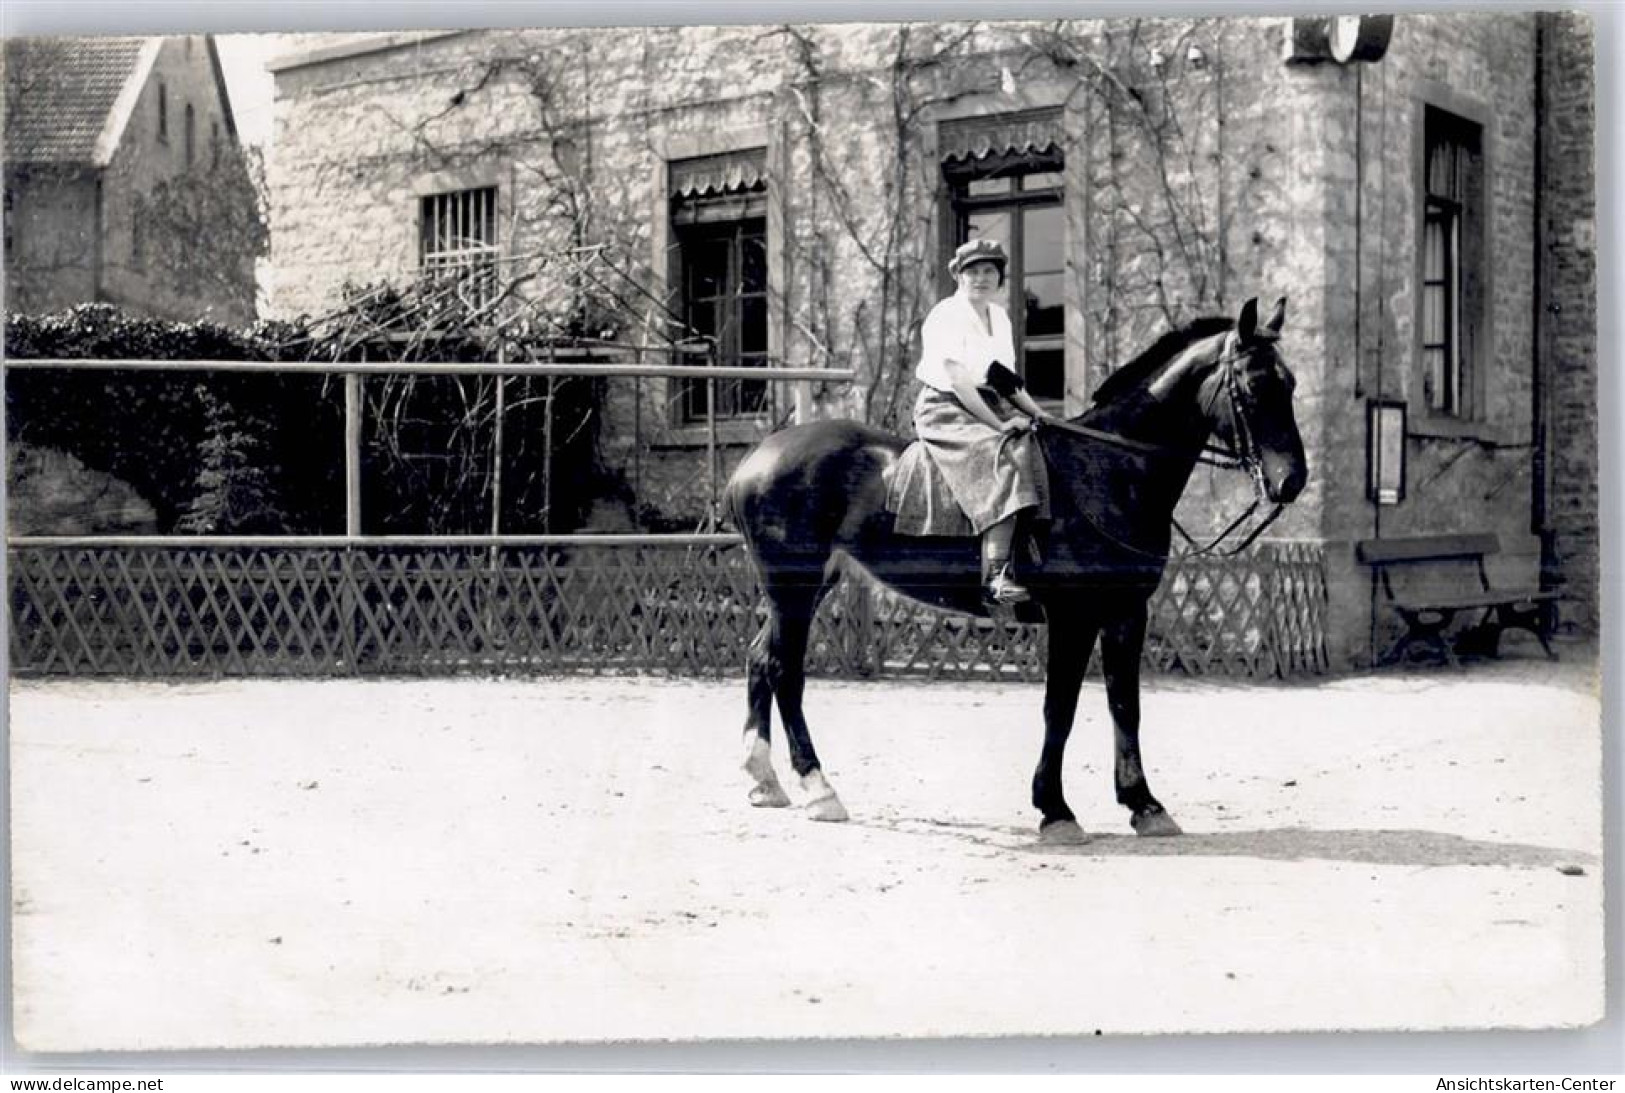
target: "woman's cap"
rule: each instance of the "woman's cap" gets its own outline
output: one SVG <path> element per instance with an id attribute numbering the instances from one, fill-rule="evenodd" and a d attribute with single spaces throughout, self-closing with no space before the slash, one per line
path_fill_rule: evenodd
<path id="1" fill-rule="evenodd" d="M 949 272 L 957 276 L 966 266 L 978 262 L 992 262 L 1003 272 L 1009 262 L 1003 247 L 995 240 L 986 238 L 972 239 L 958 247 L 948 265 Z"/>

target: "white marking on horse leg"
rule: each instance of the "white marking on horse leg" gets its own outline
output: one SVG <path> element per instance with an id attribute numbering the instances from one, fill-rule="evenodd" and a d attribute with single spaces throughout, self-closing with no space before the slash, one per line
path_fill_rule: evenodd
<path id="1" fill-rule="evenodd" d="M 817 821 L 832 822 L 843 822 L 849 819 L 849 814 L 820 769 L 815 769 L 801 779 L 801 784 L 808 797 L 805 807 L 809 818 Z"/>
<path id="2" fill-rule="evenodd" d="M 746 733 L 747 754 L 742 768 L 750 776 L 754 783 L 749 793 L 749 801 L 755 808 L 787 808 L 792 802 L 782 787 L 773 768 L 769 743 L 752 730 Z"/>

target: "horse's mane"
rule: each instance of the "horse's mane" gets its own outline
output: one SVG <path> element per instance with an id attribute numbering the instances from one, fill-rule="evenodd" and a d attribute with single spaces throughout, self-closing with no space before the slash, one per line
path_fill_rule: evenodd
<path id="1" fill-rule="evenodd" d="M 1195 342 L 1232 329 L 1235 324 L 1232 318 L 1221 316 L 1208 316 L 1195 319 L 1183 326 L 1167 332 L 1138 356 L 1112 372 L 1093 393 L 1093 403 L 1099 407 L 1141 387 L 1162 367 Z"/>

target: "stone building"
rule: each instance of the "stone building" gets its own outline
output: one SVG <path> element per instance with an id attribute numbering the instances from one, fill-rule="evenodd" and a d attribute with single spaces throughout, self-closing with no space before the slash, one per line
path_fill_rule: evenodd
<path id="1" fill-rule="evenodd" d="M 88 302 L 109 302 L 134 313 L 181 320 L 209 319 L 232 326 L 255 319 L 254 259 L 264 245 L 264 231 L 240 147 L 213 37 L 196 35 L 180 37 L 8 38 L 5 44 L 4 218 L 6 307 L 36 314 Z"/>
<path id="2" fill-rule="evenodd" d="M 1570 621 L 1596 625 L 1595 329 L 1590 25 L 1582 15 L 1403 14 L 1377 58 L 1338 63 L 1326 21 L 1283 18 L 566 29 L 308 38 L 276 64 L 276 152 L 271 172 L 273 309 L 283 316 L 332 308 L 345 287 L 460 267 L 476 272 L 589 245 L 607 273 L 574 286 L 590 296 L 611 284 L 636 286 L 597 300 L 625 353 L 681 353 L 700 334 L 723 363 L 853 368 L 855 384 L 734 384 L 718 392 L 716 436 L 704 424 L 702 391 L 676 380 L 647 381 L 606 397 L 607 434 L 638 494 L 678 514 L 704 508 L 707 442 L 721 442 L 723 470 L 763 433 L 796 416 L 843 413 L 906 428 L 918 323 L 945 286 L 944 256 L 969 233 L 1000 237 L 1014 254 L 1009 296 L 1030 388 L 1067 412 L 1081 412 L 1098 382 L 1172 323 L 1235 310 L 1246 297 L 1290 297 L 1284 352 L 1298 378 L 1298 413 L 1311 461 L 1311 485 L 1271 534 L 1319 544 L 1328 582 L 1327 641 L 1333 665 L 1366 663 L 1374 640 L 1375 586 L 1353 552 L 1358 539 L 1449 531 L 1495 531 L 1508 577 L 1564 583 Z M 1404 406 L 1403 479 L 1368 485 L 1368 411 L 1376 405 Z M 1181 519 L 1219 525 L 1247 501 L 1247 483 L 1205 472 L 1193 480 Z"/>

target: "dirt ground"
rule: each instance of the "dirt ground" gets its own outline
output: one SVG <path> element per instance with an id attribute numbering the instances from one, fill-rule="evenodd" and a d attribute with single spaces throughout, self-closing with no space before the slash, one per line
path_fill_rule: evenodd
<path id="1" fill-rule="evenodd" d="M 1189 834 L 1176 840 L 1136 840 L 1110 793 L 1110 728 L 1099 681 L 1087 683 L 1066 773 L 1070 801 L 1094 839 L 1082 847 L 1039 847 L 1027 794 L 1041 729 L 1036 685 L 811 683 L 807 710 L 831 780 L 853 815 L 845 826 L 748 806 L 741 761 L 742 684 L 636 679 L 391 682 L 229 682 L 193 685 L 17 683 L 11 691 L 13 947 L 17 1037 L 26 1050 L 637 1040 L 1570 1026 L 1599 1019 L 1604 1004 L 1600 709 L 1593 668 L 1571 655 L 1557 667 L 1533 659 L 1273 688 L 1152 679 L 1145 692 L 1145 752 L 1153 788 Z M 796 794 L 778 739 L 779 772 Z"/>

